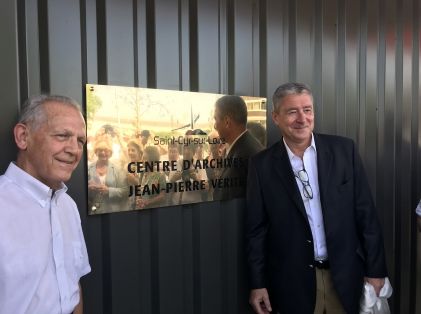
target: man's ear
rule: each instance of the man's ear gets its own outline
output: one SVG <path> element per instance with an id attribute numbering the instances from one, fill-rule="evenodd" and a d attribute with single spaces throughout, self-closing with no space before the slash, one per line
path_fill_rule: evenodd
<path id="1" fill-rule="evenodd" d="M 27 146 L 28 139 L 29 133 L 28 126 L 24 125 L 26 124 L 19 123 L 15 125 L 14 130 L 14 134 L 15 140 L 17 147 L 21 150 L 26 150 Z"/>
<path id="2" fill-rule="evenodd" d="M 231 124 L 231 117 L 228 115 L 227 114 L 224 118 L 224 123 L 227 128 L 229 128 Z"/>
<path id="3" fill-rule="evenodd" d="M 274 111 L 272 111 L 272 119 L 274 123 L 274 124 L 278 126 L 278 122 L 277 117 L 278 119 L 278 114 Z"/>

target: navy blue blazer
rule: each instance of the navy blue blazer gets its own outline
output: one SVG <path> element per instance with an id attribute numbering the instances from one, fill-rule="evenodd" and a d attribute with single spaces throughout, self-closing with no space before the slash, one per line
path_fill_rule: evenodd
<path id="1" fill-rule="evenodd" d="M 268 289 L 272 306 L 281 313 L 313 313 L 316 299 L 316 280 L 313 266 L 314 254 L 312 236 L 305 209 L 291 166 L 285 146 L 282 140 L 250 159 L 247 190 L 246 233 L 246 248 L 251 285 L 252 289 L 264 287 Z M 316 146 L 320 194 L 332 280 L 344 308 L 349 313 L 358 313 L 360 299 L 363 287 L 363 276 L 381 278 L 387 275 L 382 233 L 363 166 L 353 141 L 339 136 L 314 134 Z"/>
<path id="2" fill-rule="evenodd" d="M 252 156 L 263 149 L 263 147 L 253 135 L 247 130 L 234 144 L 226 158 L 229 159 L 237 159 L 239 165 L 235 167 L 228 167 L 224 168 L 221 175 L 221 179 L 236 179 L 235 183 L 227 187 L 215 188 L 213 195 L 213 200 L 224 200 L 234 198 L 244 198 L 246 193 L 247 175 L 249 159 Z"/>

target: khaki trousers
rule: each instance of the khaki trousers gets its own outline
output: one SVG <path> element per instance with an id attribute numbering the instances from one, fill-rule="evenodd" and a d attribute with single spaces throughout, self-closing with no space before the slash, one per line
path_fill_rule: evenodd
<path id="1" fill-rule="evenodd" d="M 327 269 L 320 269 L 316 268 L 317 293 L 316 296 L 316 304 L 314 312 L 316 314 L 339 314 L 346 313 L 342 306 L 340 302 L 337 294 L 333 286 L 330 271 Z"/>

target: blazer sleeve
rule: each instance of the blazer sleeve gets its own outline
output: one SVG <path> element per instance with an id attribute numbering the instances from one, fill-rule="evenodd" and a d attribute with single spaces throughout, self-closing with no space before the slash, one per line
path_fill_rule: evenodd
<path id="1" fill-rule="evenodd" d="M 268 226 L 268 219 L 265 207 L 259 176 L 256 167 L 256 162 L 254 158 L 249 159 L 248 177 L 247 184 L 247 195 L 246 218 L 245 232 L 246 244 L 246 251 L 251 289 L 263 288 L 266 287 L 265 272 L 265 255 L 266 237 Z"/>
<path id="2" fill-rule="evenodd" d="M 362 244 L 365 257 L 365 276 L 373 278 L 383 278 L 387 276 L 387 271 L 385 257 L 384 245 L 381 226 L 378 220 L 376 208 L 375 208 L 367 178 L 361 159 L 357 151 L 354 142 L 353 144 L 354 178 L 354 182 L 356 221 L 361 243 Z"/>

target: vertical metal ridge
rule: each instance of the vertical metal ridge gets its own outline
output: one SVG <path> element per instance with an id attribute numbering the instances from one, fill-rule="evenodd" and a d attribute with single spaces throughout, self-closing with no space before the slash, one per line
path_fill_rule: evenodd
<path id="1" fill-rule="evenodd" d="M 103 294 L 102 307 L 105 314 L 111 314 L 113 307 L 112 276 L 111 253 L 111 241 L 110 237 L 111 217 L 108 215 L 101 217 L 102 261 L 103 260 L 102 274 L 103 284 Z M 108 80 L 107 48 L 106 33 L 107 29 L 106 24 L 106 0 L 96 0 L 97 46 L 97 54 L 98 84 L 107 84 Z"/>
<path id="2" fill-rule="evenodd" d="M 112 280 L 111 249 L 110 245 L 111 241 L 109 232 L 111 223 L 111 219 L 110 215 L 105 215 L 105 217 L 101 217 L 101 240 L 102 238 L 101 246 L 102 250 L 101 255 L 103 264 L 102 271 L 102 285 L 103 293 L 102 306 L 104 313 L 102 314 L 112 314 L 113 305 Z"/>
<path id="3" fill-rule="evenodd" d="M 134 86 L 139 86 L 139 61 L 138 40 L 138 11 L 137 0 L 132 0 L 133 16 L 133 48 L 134 52 L 133 52 L 134 74 Z"/>
<path id="4" fill-rule="evenodd" d="M 227 92 L 230 94 L 236 94 L 235 61 L 235 14 L 235 8 L 234 1 L 230 0 L 226 0 L 226 35 L 227 45 L 226 43 L 227 51 L 227 84 L 228 88 Z"/>
<path id="5" fill-rule="evenodd" d="M 336 82 L 336 88 L 335 99 L 338 110 L 336 110 L 336 133 L 340 135 L 346 135 L 347 124 L 346 113 L 346 102 L 345 91 L 346 87 L 345 82 L 345 76 L 346 72 L 345 65 L 346 33 L 346 7 L 344 1 L 338 1 L 337 12 L 337 57 L 337 64 L 335 70 Z"/>
<path id="6" fill-rule="evenodd" d="M 201 227 L 200 223 L 201 221 L 200 216 L 202 210 L 193 210 L 193 225 L 192 229 L 193 235 L 193 286 L 193 307 L 194 313 L 202 313 L 202 291 L 201 275 L 200 242 L 201 244 L 200 237 L 200 233 Z"/>
<path id="7" fill-rule="evenodd" d="M 38 13 L 39 43 L 40 65 L 40 85 L 42 93 L 50 93 L 50 66 L 49 49 L 48 12 L 48 0 L 38 0 Z"/>
<path id="8" fill-rule="evenodd" d="M 107 30 L 106 23 L 106 0 L 97 0 L 96 3 L 97 25 L 97 50 L 98 84 L 108 84 L 108 77 L 107 46 L 107 38 L 106 34 Z"/>
<path id="9" fill-rule="evenodd" d="M 18 48 L 18 58 L 19 80 L 19 97 L 20 95 L 19 104 L 28 98 L 28 79 L 27 56 L 26 33 L 26 6 L 25 1 L 17 1 L 17 14 Z"/>
<path id="10" fill-rule="evenodd" d="M 150 258 L 151 264 L 151 289 L 152 293 L 151 300 L 152 314 L 158 314 L 161 312 L 160 307 L 160 285 L 159 262 L 159 213 L 160 209 L 155 209 L 151 214 L 151 230 L 150 228 L 151 236 L 150 238 L 151 242 L 151 254 Z"/>
<path id="11" fill-rule="evenodd" d="M 178 88 L 179 90 L 183 90 L 183 43 L 182 22 L 182 0 L 178 0 L 177 3 L 177 26 L 178 32 L 177 30 L 178 38 L 178 79 L 179 83 L 178 84 Z"/>
<path id="12" fill-rule="evenodd" d="M 358 108 L 358 132 L 357 143 L 361 156 L 365 157 L 365 131 L 366 123 L 365 118 L 366 96 L 367 77 L 366 76 L 367 48 L 368 15 L 367 10 L 367 2 L 364 0 L 360 0 L 360 6 L 361 26 L 360 31 L 359 54 L 359 66 L 358 75 L 359 89 Z"/>
<path id="13" fill-rule="evenodd" d="M 396 143 L 395 150 L 395 163 L 394 168 L 396 184 L 395 187 L 395 202 L 394 207 L 395 253 L 396 258 L 395 261 L 395 279 L 396 287 L 394 295 L 395 306 L 395 310 L 397 313 L 401 313 L 402 303 L 401 289 L 402 281 L 401 269 L 402 265 L 401 257 L 402 249 L 401 251 L 402 231 L 401 224 L 402 220 L 401 216 L 400 205 L 402 201 L 401 185 L 402 179 L 401 170 L 399 166 L 402 162 L 400 153 L 402 152 L 402 88 L 402 74 L 403 76 L 402 63 L 403 54 L 402 51 L 403 47 L 402 38 L 402 3 L 398 0 L 396 3 L 396 20 L 397 24 L 396 33 L 396 39 L 395 71 L 396 83 L 395 81 L 396 96 L 395 125 L 394 135 Z"/>
<path id="14" fill-rule="evenodd" d="M 417 268 L 417 222 L 414 218 L 414 209 L 417 205 L 420 195 L 417 192 L 417 155 L 418 147 L 417 145 L 419 122 L 418 116 L 419 112 L 418 107 L 420 99 L 418 96 L 419 92 L 419 14 L 418 16 L 419 5 L 419 1 L 409 1 L 407 9 L 405 21 L 410 16 L 412 24 L 411 27 L 411 38 L 406 38 L 411 44 L 411 83 L 411 99 L 410 103 L 411 113 L 410 121 L 411 125 L 409 131 L 410 144 L 408 145 L 410 161 L 409 167 L 410 171 L 410 177 L 408 181 L 411 187 L 407 192 L 409 196 L 408 202 L 409 208 L 407 215 L 410 222 L 409 249 L 409 274 L 416 274 Z M 408 293 L 406 302 L 408 311 L 415 314 L 416 302 L 417 276 L 413 275 L 409 277 Z M 404 44 L 404 47 L 408 46 Z"/>
<path id="15" fill-rule="evenodd" d="M 323 123 L 323 95 L 322 91 L 323 89 L 322 72 L 323 66 L 322 61 L 323 51 L 322 46 L 323 34 L 322 30 L 323 20 L 322 18 L 323 14 L 323 0 L 315 0 L 315 10 L 314 27 L 315 31 L 314 42 L 314 59 L 313 63 L 315 64 L 314 68 L 313 81 L 314 86 L 311 86 L 314 92 L 315 114 L 315 120 L 319 122 L 317 122 L 317 129 L 320 133 Z"/>
<path id="16" fill-rule="evenodd" d="M 81 85 L 82 93 L 82 99 L 86 100 L 86 91 L 85 86 L 87 82 L 87 37 L 86 14 L 86 4 L 85 0 L 79 0 L 80 14 L 80 25 L 81 47 L 81 79 L 82 87 Z M 86 111 L 86 101 L 82 101 L 82 106 Z M 87 152 L 85 152 L 84 156 L 87 157 Z M 88 159 L 83 159 L 86 160 Z"/>
<path id="17" fill-rule="evenodd" d="M 202 305 L 201 261 L 200 236 L 200 232 L 201 210 L 192 210 L 192 253 L 193 263 L 192 261 L 193 269 L 193 313 L 201 313 Z M 189 12 L 189 59 L 190 91 L 199 91 L 199 53 L 198 49 L 199 45 L 198 36 L 198 0 L 189 0 L 189 4 L 188 8 Z"/>
<path id="18" fill-rule="evenodd" d="M 288 51 L 289 59 L 288 75 L 290 81 L 296 81 L 297 77 L 297 47 L 296 49 L 297 41 L 297 23 L 296 0 L 289 0 L 288 5 L 289 20 L 288 31 L 288 43 L 289 53 Z"/>
<path id="19" fill-rule="evenodd" d="M 153 0 L 146 0 L 146 34 L 147 48 L 146 46 L 147 53 L 147 57 L 146 55 L 147 61 L 147 87 L 153 88 L 156 87 L 156 47 L 155 34 L 156 36 L 155 29 L 155 6 Z"/>
<path id="20" fill-rule="evenodd" d="M 386 46 L 385 23 L 385 5 L 379 1 L 378 6 L 379 18 L 378 25 L 379 41 L 377 65 L 377 79 L 378 77 L 377 85 L 378 93 L 377 91 L 378 99 L 378 119 L 377 138 L 378 136 L 377 144 L 376 183 L 378 191 L 384 191 L 385 187 L 385 180 L 381 178 L 385 175 L 383 172 L 386 166 L 384 161 L 385 157 L 385 107 L 386 67 Z M 376 193 L 375 197 L 377 208 L 382 208 L 385 204 L 383 201 L 384 198 L 382 193 Z M 382 226 L 385 226 L 385 218 L 383 213 L 379 218 Z"/>
<path id="21" fill-rule="evenodd" d="M 267 0 L 258 0 L 255 2 L 259 3 L 258 7 L 259 15 L 259 58 L 259 70 L 260 68 L 259 75 L 259 96 L 266 96 L 268 87 L 267 80 Z M 269 104 L 269 101 L 266 103 Z"/>
<path id="22" fill-rule="evenodd" d="M 190 84 L 190 91 L 198 91 L 199 87 L 198 72 L 199 71 L 198 66 L 198 15 L 197 0 L 189 0 L 189 52 L 190 60 L 189 58 Z"/>

